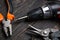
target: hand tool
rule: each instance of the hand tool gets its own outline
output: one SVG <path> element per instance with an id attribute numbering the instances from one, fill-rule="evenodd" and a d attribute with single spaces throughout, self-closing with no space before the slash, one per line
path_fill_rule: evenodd
<path id="1" fill-rule="evenodd" d="M 1 21 L 0 22 L 2 22 L 3 25 L 3 28 L 6 35 L 7 37 L 12 35 L 12 23 L 11 22 L 14 20 L 13 9 L 12 9 L 12 0 L 5 0 L 6 3 L 6 6 L 7 6 L 7 12 L 4 17 L 4 15 L 0 14 L 1 16 L 0 16 L 0 19 Z M 1 19 L 2 19 L 2 20 Z"/>
<path id="2" fill-rule="evenodd" d="M 50 4 L 52 3 L 49 4 L 49 3 L 45 5 L 44 5 L 41 7 L 39 7 L 30 11 L 31 12 L 28 12 L 26 16 L 16 19 L 17 20 L 21 20 L 26 18 L 30 20 L 34 20 L 43 19 L 50 19 L 55 18 L 60 19 L 60 4 L 58 3 L 57 3 L 53 2 L 55 3 Z"/>
<path id="3" fill-rule="evenodd" d="M 51 32 L 54 33 L 60 30 L 58 29 L 51 28 L 43 29 L 38 29 L 34 27 L 29 24 L 30 28 L 30 31 L 40 35 L 43 36 L 44 40 L 51 40 L 49 37 Z"/>
<path id="4" fill-rule="evenodd" d="M 54 40 L 60 40 L 60 30 L 51 34 L 51 39 Z"/>

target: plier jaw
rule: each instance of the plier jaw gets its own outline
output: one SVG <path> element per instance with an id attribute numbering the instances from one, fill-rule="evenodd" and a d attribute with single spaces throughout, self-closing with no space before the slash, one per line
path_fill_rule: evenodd
<path id="1" fill-rule="evenodd" d="M 7 37 L 12 35 L 12 26 L 11 21 L 7 19 L 8 20 L 3 20 L 2 22 L 4 31 Z"/>
<path id="2" fill-rule="evenodd" d="M 29 28 L 28 28 L 30 30 L 30 32 L 35 33 L 35 34 L 38 34 L 39 36 L 42 36 L 44 40 L 51 40 L 49 36 L 50 36 L 50 34 L 51 32 L 54 33 L 60 30 L 59 29 L 54 29 L 54 28 L 47 28 L 47 29 L 38 29 L 34 27 L 32 25 L 29 25 Z M 30 28 L 30 29 L 29 28 Z"/>
<path id="3" fill-rule="evenodd" d="M 49 28 L 44 30 L 40 29 L 38 29 L 30 25 L 29 24 L 30 28 L 30 32 L 31 31 L 42 36 L 48 36 L 50 31 Z"/>

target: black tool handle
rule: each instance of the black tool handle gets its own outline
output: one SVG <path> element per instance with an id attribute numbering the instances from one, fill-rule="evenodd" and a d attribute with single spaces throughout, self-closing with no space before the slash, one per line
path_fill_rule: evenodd
<path id="1" fill-rule="evenodd" d="M 13 13 L 13 9 L 12 0 L 6 0 L 7 12 Z"/>
<path id="2" fill-rule="evenodd" d="M 44 14 L 43 13 L 43 12 L 41 7 L 34 9 L 27 13 L 28 17 L 28 19 L 33 20 L 42 19 Z"/>
<path id="3" fill-rule="evenodd" d="M 13 13 L 13 9 L 12 0 L 5 0 L 7 8 L 7 12 L 4 17 L 5 17 L 5 20 L 7 20 L 7 14 L 10 13 L 12 14 Z"/>
<path id="4" fill-rule="evenodd" d="M 59 18 L 60 20 L 60 4 L 56 4 L 58 3 L 55 4 L 51 4 L 47 5 L 34 9 L 29 12 L 28 11 L 27 17 L 28 15 L 28 19 L 33 20 L 42 19 L 46 19 Z"/>

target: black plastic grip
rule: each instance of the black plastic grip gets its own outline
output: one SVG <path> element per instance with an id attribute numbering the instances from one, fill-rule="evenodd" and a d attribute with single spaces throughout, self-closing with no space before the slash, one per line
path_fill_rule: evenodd
<path id="1" fill-rule="evenodd" d="M 10 13 L 13 13 L 13 9 L 12 0 L 7 0 L 9 1 L 6 0 L 5 1 L 7 8 L 6 7 L 8 13 L 8 9 Z M 10 10 L 9 8 L 10 6 Z"/>
<path id="2" fill-rule="evenodd" d="M 32 20 L 43 19 L 43 16 L 44 14 L 41 7 L 34 9 L 30 11 L 27 15 L 28 15 L 28 19 Z"/>
<path id="3" fill-rule="evenodd" d="M 6 7 L 7 11 L 7 12 L 4 17 L 7 21 L 7 15 L 9 11 L 12 15 L 13 13 L 13 9 L 12 0 L 5 0 L 6 5 L 7 9 Z"/>
<path id="4" fill-rule="evenodd" d="M 10 13 L 13 13 L 13 9 L 12 0 L 7 0 L 9 1 L 10 9 Z"/>

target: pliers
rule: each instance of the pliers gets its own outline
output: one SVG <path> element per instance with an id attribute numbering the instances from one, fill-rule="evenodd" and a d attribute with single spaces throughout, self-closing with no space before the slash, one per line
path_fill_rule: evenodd
<path id="1" fill-rule="evenodd" d="M 13 8 L 12 4 L 12 0 L 5 0 L 7 8 L 7 12 L 5 16 L 1 14 L 3 13 L 0 13 L 0 21 L 3 25 L 3 28 L 5 33 L 7 37 L 10 35 L 11 37 L 12 33 L 12 23 L 11 22 L 13 21 L 15 16 L 13 14 L 13 9 L 11 8 Z M 9 33 L 8 32 L 9 30 Z"/>
<path id="2" fill-rule="evenodd" d="M 39 35 L 43 36 L 43 39 L 46 40 L 51 40 L 49 37 L 50 33 L 53 33 L 59 31 L 59 29 L 48 28 L 46 29 L 38 29 L 32 26 L 33 25 L 28 25 L 31 27 L 27 28 L 31 30 L 30 31 Z"/>

